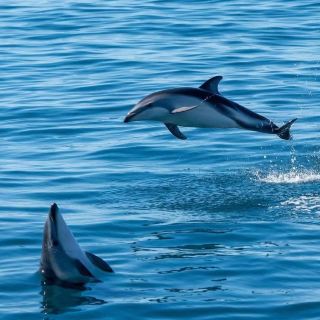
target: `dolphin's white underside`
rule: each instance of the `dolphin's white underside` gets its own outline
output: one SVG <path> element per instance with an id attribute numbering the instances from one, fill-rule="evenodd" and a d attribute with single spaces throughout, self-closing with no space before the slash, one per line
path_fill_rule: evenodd
<path id="1" fill-rule="evenodd" d="M 233 119 L 224 115 L 211 106 L 203 102 L 202 105 L 198 107 L 188 111 L 178 113 L 168 114 L 164 122 L 170 123 L 185 127 L 213 128 L 238 128 L 239 126 Z"/>
<path id="2" fill-rule="evenodd" d="M 166 95 L 164 93 L 162 101 L 158 104 L 156 104 L 151 108 L 149 108 L 140 113 L 135 116 L 135 120 L 147 120 L 160 121 L 164 123 L 170 123 L 185 127 L 214 128 L 238 128 L 239 126 L 233 119 L 221 113 L 211 104 L 206 103 L 206 101 L 197 97 L 176 94 Z M 181 112 L 174 112 L 178 108 L 191 108 L 193 109 Z M 139 103 L 138 105 L 132 110 L 139 109 Z M 208 98 L 211 96 L 209 92 Z"/>

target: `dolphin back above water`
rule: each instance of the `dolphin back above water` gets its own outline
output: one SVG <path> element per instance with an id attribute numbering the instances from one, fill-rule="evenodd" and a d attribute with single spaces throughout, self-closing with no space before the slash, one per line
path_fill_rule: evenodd
<path id="1" fill-rule="evenodd" d="M 178 126 L 205 128 L 241 128 L 249 130 L 278 135 L 282 139 L 287 140 L 291 139 L 290 130 L 291 125 L 298 119 L 294 119 L 279 127 L 270 120 L 222 96 L 218 90 L 218 85 L 222 78 L 221 76 L 216 76 L 204 82 L 199 88 L 193 88 L 185 87 L 165 90 L 153 93 L 147 96 L 137 103 L 131 111 L 125 116 L 124 122 L 144 120 L 151 120 L 163 122 L 171 133 L 176 137 L 180 139 L 186 139 L 186 136 L 179 130 Z"/>
<path id="2" fill-rule="evenodd" d="M 50 209 L 48 217 L 45 223 L 44 230 L 42 248 L 42 252 L 40 264 L 40 271 L 46 280 L 57 280 L 63 283 L 79 285 L 92 281 L 97 281 L 103 272 L 113 272 L 110 266 L 102 259 L 91 253 L 82 251 L 59 211 L 58 206 L 54 203 Z"/>

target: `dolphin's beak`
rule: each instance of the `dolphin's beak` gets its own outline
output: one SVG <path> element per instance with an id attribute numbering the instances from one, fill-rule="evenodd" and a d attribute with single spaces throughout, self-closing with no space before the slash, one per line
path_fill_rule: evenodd
<path id="1" fill-rule="evenodd" d="M 48 224 L 49 222 L 49 231 L 50 237 L 52 244 L 56 244 L 58 235 L 57 234 L 57 221 L 58 207 L 56 203 L 53 203 L 50 208 L 49 215 Z"/>
<path id="2" fill-rule="evenodd" d="M 138 113 L 133 112 L 129 112 L 124 119 L 124 122 L 127 123 L 133 120 L 131 119 Z"/>
<path id="3" fill-rule="evenodd" d="M 49 215 L 51 221 L 55 223 L 56 221 L 56 216 L 58 211 L 58 207 L 56 203 L 53 203 L 50 208 Z"/>

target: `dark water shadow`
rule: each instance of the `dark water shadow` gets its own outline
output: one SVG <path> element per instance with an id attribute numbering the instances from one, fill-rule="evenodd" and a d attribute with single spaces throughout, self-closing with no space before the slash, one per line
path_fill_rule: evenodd
<path id="1" fill-rule="evenodd" d="M 41 288 L 40 294 L 42 297 L 41 305 L 42 313 L 46 315 L 61 314 L 67 312 L 73 312 L 81 310 L 81 306 L 94 305 L 101 305 L 107 303 L 106 301 L 85 294 L 91 289 L 81 286 L 74 286 L 67 284 L 50 282 L 41 280 Z"/>

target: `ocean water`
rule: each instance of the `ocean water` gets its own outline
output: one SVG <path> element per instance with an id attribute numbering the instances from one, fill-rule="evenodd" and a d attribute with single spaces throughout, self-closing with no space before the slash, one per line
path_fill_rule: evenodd
<path id="1" fill-rule="evenodd" d="M 1 158 L 0 163 L 0 318 L 4 320 L 31 319 L 320 319 L 320 173 L 319 138 L 320 126 L 319 89 L 320 67 L 319 44 L 319 3 L 313 0 L 291 1 L 148 1 L 45 1 L 9 1 L 0 5 L 1 44 L 0 113 Z M 189 140 L 176 140 L 161 123 L 140 122 L 125 124 L 123 118 L 133 105 L 147 94 L 164 89 L 182 86 L 197 86 L 214 75 L 223 75 L 220 90 L 225 96 L 279 123 L 298 117 L 292 129 L 294 139 L 288 142 L 271 135 L 235 129 L 204 129 L 182 128 Z M 105 277 L 103 282 L 89 284 L 82 290 L 43 285 L 38 272 L 43 226 L 50 204 L 56 201 L 81 247 L 102 256 L 116 272 Z"/>

